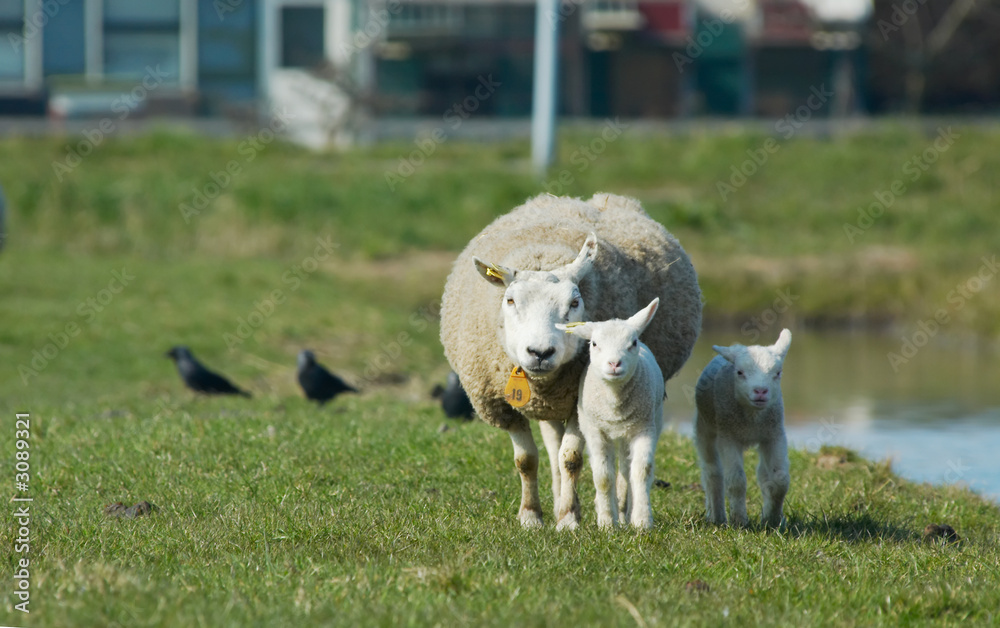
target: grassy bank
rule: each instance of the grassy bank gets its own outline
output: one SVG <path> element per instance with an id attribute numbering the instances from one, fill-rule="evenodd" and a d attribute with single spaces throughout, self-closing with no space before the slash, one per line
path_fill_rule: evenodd
<path id="1" fill-rule="evenodd" d="M 820 465 L 816 453 L 794 452 L 786 531 L 720 529 L 704 524 L 694 447 L 676 434 L 665 434 L 657 451 L 657 476 L 672 485 L 652 495 L 656 529 L 648 535 L 594 529 L 592 483 L 581 483 L 584 524 L 578 533 L 525 532 L 516 525 L 518 486 L 507 435 L 479 423 L 448 425 L 426 392 L 447 373 L 438 340 L 436 316 L 443 281 L 454 255 L 486 222 L 540 189 L 528 170 L 525 145 L 445 145 L 390 193 L 384 178 L 413 144 L 318 156 L 274 143 L 247 159 L 236 143 L 157 133 L 143 138 L 109 140 L 59 180 L 51 163 L 65 158 L 67 139 L 0 141 L 10 234 L 0 264 L 0 464 L 13 483 L 16 413 L 30 412 L 30 490 L 9 494 L 30 495 L 30 616 L 16 611 L 11 577 L 17 568 L 14 508 L 4 509 L 0 624 L 11 625 L 715 625 L 729 620 L 748 625 L 943 625 L 997 622 L 1000 509 L 960 488 L 917 485 L 896 478 L 887 465 L 861 461 Z M 891 128 L 873 135 L 783 142 L 754 175 L 724 200 L 715 185 L 765 140 L 746 136 L 631 137 L 627 131 L 580 172 L 578 148 L 592 137 L 565 137 L 554 177 L 567 168 L 574 180 L 563 192 L 581 196 L 604 188 L 634 194 L 678 236 L 696 260 L 710 315 L 742 323 L 790 294 L 784 319 L 921 321 L 948 307 L 951 329 L 996 336 L 1000 297 L 989 281 L 956 305 L 947 295 L 967 283 L 1000 243 L 993 217 L 991 173 L 1000 165 L 1000 133 L 980 129 L 962 136 L 852 244 L 843 228 L 934 139 Z M 164 352 L 173 344 L 188 344 L 201 359 L 255 394 L 252 399 L 198 399 L 185 390 Z M 364 391 L 319 410 L 302 399 L 294 381 L 294 353 L 305 347 Z M 185 221 L 179 208 L 236 160 L 240 170 L 209 205 Z M 118 520 L 102 513 L 107 503 L 143 501 L 160 507 L 153 516 Z M 957 545 L 921 540 L 928 523 L 949 523 L 963 538 Z M 759 491 L 750 486 L 750 507 L 760 508 Z"/>
<path id="2" fill-rule="evenodd" d="M 599 532 L 592 522 L 593 485 L 584 482 L 585 526 L 574 534 L 520 530 L 515 520 L 518 492 L 506 435 L 477 422 L 439 433 L 440 414 L 430 406 L 362 397 L 319 412 L 297 399 L 237 401 L 193 400 L 178 392 L 165 409 L 139 398 L 130 403 L 33 404 L 32 435 L 36 469 L 33 481 L 30 618 L 14 611 L 9 587 L 0 595 L 6 625 L 72 625 L 487 625 L 716 625 L 727 620 L 743 625 L 946 625 L 997 621 L 998 509 L 961 490 L 911 485 L 894 478 L 885 466 L 859 462 L 837 470 L 820 470 L 813 455 L 792 453 L 793 490 L 788 503 L 789 529 L 781 533 L 719 529 L 702 523 L 703 493 L 690 487 L 698 479 L 691 442 L 667 434 L 657 454 L 657 476 L 672 483 L 652 495 L 657 527 L 650 535 Z M 110 519 L 102 513 L 108 502 L 149 500 L 161 510 L 147 519 Z M 951 523 L 964 539 L 957 545 L 922 542 L 920 533 L 929 522 Z M 759 494 L 751 488 L 750 503 L 759 508 Z"/>
<path id="3" fill-rule="evenodd" d="M 481 424 L 446 423 L 426 391 L 446 374 L 432 317 L 439 286 L 423 281 L 422 269 L 392 260 L 360 264 L 327 259 L 294 288 L 281 277 L 302 259 L 152 259 L 107 253 L 73 258 L 15 250 L 4 253 L 0 290 L 18 297 L 0 299 L 0 398 L 2 467 L 13 474 L 15 412 L 30 412 L 30 616 L 20 614 L 10 586 L 0 592 L 0 623 L 7 625 L 486 625 L 714 625 L 729 620 L 749 625 L 940 625 L 996 622 L 1000 519 L 997 506 L 959 488 L 920 486 L 898 479 L 886 465 L 860 462 L 820 469 L 816 455 L 793 451 L 787 531 L 717 529 L 704 524 L 694 449 L 689 440 L 667 433 L 657 450 L 657 477 L 672 484 L 652 495 L 657 528 L 649 535 L 599 533 L 593 526 L 593 484 L 583 481 L 584 527 L 576 534 L 557 534 L 552 526 L 530 534 L 516 525 L 518 486 L 507 435 Z M 293 380 L 294 353 L 304 345 L 365 390 L 320 410 L 302 400 Z M 183 341 L 205 361 L 254 393 L 253 400 L 196 398 L 185 390 L 163 350 Z M 227 349 L 226 339 L 278 289 L 284 296 L 250 338 Z M 153 516 L 131 520 L 105 517 L 106 504 L 144 500 L 160 507 Z M 958 546 L 922 542 L 922 530 L 928 523 L 948 523 L 964 538 Z M 116 272 L 129 283 L 102 306 L 100 298 Z M 5 542 L 0 559 L 8 576 L 21 557 Z M 18 529 L 9 507 L 0 520 L 4 530 Z M 759 492 L 751 485 L 750 508 L 759 508 Z M 543 502 L 552 499 L 543 481 Z"/>
<path id="4" fill-rule="evenodd" d="M 446 142 L 425 158 L 413 143 L 381 145 L 373 149 L 318 155 L 275 142 L 252 151 L 243 141 L 217 141 L 163 132 L 140 138 L 109 139 L 68 171 L 79 138 L 9 139 L 0 144 L 0 161 L 11 208 L 9 248 L 59 255 L 125 255 L 158 260 L 278 258 L 292 263 L 310 249 L 317 233 L 330 236 L 344 259 L 387 259 L 425 251 L 457 252 L 486 222 L 540 191 L 586 196 L 607 189 L 640 197 L 650 213 L 675 233 L 693 256 L 702 281 L 708 317 L 739 322 L 770 307 L 781 290 L 796 296 L 786 317 L 815 322 L 918 323 L 945 309 L 949 328 L 995 337 L 1000 333 L 1000 293 L 973 278 L 995 274 L 991 259 L 1000 249 L 1000 232 L 996 228 L 997 184 L 992 174 L 1000 170 L 1000 129 L 955 127 L 943 136 L 890 127 L 831 139 L 693 133 L 675 137 L 649 136 L 628 128 L 610 144 L 581 131 L 563 135 L 558 161 L 542 185 L 530 174 L 525 143 L 480 145 Z"/>

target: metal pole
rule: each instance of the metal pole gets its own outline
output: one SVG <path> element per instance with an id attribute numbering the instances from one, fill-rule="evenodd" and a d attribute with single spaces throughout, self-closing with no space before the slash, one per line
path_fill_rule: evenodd
<path id="1" fill-rule="evenodd" d="M 535 169 L 540 175 L 544 175 L 552 160 L 556 102 L 557 96 L 558 29 L 561 17 L 558 12 L 559 0 L 536 0 L 536 17 L 531 137 L 532 145 L 532 163 Z"/>

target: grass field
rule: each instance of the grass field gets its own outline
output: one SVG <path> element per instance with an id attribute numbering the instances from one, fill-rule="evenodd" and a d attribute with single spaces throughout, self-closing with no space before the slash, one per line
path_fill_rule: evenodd
<path id="1" fill-rule="evenodd" d="M 443 280 L 458 249 L 488 221 L 540 189 L 527 168 L 525 145 L 446 145 L 391 193 L 383 177 L 413 145 L 318 156 L 275 143 L 246 162 L 237 145 L 162 132 L 137 139 L 110 140 L 59 180 L 50 164 L 64 156 L 67 140 L 8 139 L 0 143 L 10 236 L 0 257 L 0 465 L 14 497 L 15 412 L 30 412 L 30 615 L 17 612 L 14 501 L 3 515 L 1 625 L 717 625 L 865 625 L 997 623 L 1000 604 L 1000 509 L 963 489 L 915 485 L 898 479 L 887 465 L 857 460 L 830 470 L 818 467 L 816 453 L 794 452 L 786 531 L 720 529 L 705 525 L 693 445 L 675 434 L 664 434 L 657 453 L 657 477 L 672 484 L 653 493 L 654 532 L 600 532 L 593 527 L 593 486 L 583 481 L 584 526 L 574 534 L 521 530 L 516 523 L 518 484 L 507 435 L 481 424 L 447 422 L 426 392 L 448 372 L 437 339 L 436 315 Z M 736 322 L 770 304 L 779 288 L 801 295 L 788 321 L 893 321 L 905 326 L 927 318 L 1000 247 L 994 208 L 1000 131 L 968 129 L 852 243 L 843 228 L 903 171 L 935 138 L 895 128 L 832 140 L 792 139 L 723 201 L 716 185 L 765 141 L 763 137 L 694 134 L 670 138 L 621 137 L 581 172 L 573 157 L 589 136 L 566 136 L 551 179 L 567 168 L 575 180 L 564 191 L 578 196 L 603 189 L 633 193 L 678 236 L 696 261 L 711 316 Z M 184 389 L 164 351 L 178 342 L 255 394 L 253 400 L 197 398 Z M 304 346 L 364 391 L 321 409 L 304 402 L 294 383 L 294 356 Z M 990 286 L 969 296 L 950 330 L 997 338 L 1000 295 Z M 179 209 L 235 159 L 242 169 L 212 203 L 186 222 Z M 107 503 L 143 500 L 160 507 L 151 517 L 112 519 L 102 514 Z M 959 544 L 925 543 L 920 536 L 927 523 L 950 523 L 964 539 Z M 759 508 L 759 492 L 750 487 L 750 507 Z"/>

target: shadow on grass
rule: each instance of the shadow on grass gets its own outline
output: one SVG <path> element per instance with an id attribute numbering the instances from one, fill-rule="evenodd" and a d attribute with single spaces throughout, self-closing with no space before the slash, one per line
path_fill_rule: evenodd
<path id="1" fill-rule="evenodd" d="M 790 536 L 797 537 L 816 535 L 838 538 L 850 542 L 868 542 L 874 540 L 887 540 L 897 542 L 904 542 L 919 539 L 919 535 L 910 529 L 891 521 L 872 517 L 870 513 L 860 513 L 831 515 L 823 514 L 805 516 L 791 515 L 787 517 L 787 532 Z"/>

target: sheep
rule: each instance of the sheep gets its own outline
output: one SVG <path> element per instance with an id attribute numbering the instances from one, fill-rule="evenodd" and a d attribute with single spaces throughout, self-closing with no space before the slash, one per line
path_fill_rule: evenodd
<path id="1" fill-rule="evenodd" d="M 717 524 L 726 524 L 724 493 L 728 496 L 730 522 L 737 526 L 748 526 L 746 504 L 746 477 L 743 464 L 743 450 L 754 445 L 758 446 L 760 457 L 757 476 L 763 500 L 762 523 L 766 526 L 781 526 L 784 500 L 790 485 L 789 464 L 783 418 L 783 404 L 780 382 L 783 363 L 791 342 L 791 332 L 784 328 L 775 344 L 770 346 L 712 346 L 718 354 L 704 369 L 697 382 L 695 391 L 696 413 L 694 423 L 695 441 L 700 463 L 708 520 Z"/>
<path id="2" fill-rule="evenodd" d="M 650 497 L 654 476 L 654 456 L 663 421 L 664 378 L 653 355 L 639 337 L 656 314 L 659 298 L 628 319 L 555 326 L 589 341 L 590 362 L 581 381 L 577 411 L 580 429 L 584 435 L 593 473 L 596 492 L 595 502 L 598 527 L 610 528 L 618 525 L 620 501 L 627 504 L 626 518 L 636 529 L 649 530 L 653 524 Z M 615 473 L 615 448 L 618 452 L 617 497 Z"/>
<path id="3" fill-rule="evenodd" d="M 582 351 L 581 337 L 557 331 L 554 324 L 626 317 L 657 296 L 668 305 L 647 330 L 646 340 L 666 380 L 673 376 L 687 360 L 701 328 L 702 301 L 697 276 L 687 254 L 672 235 L 646 214 L 635 199 L 600 193 L 588 200 L 541 194 L 497 219 L 469 242 L 457 259 L 446 282 L 441 307 L 441 339 L 448 362 L 459 377 L 480 419 L 509 433 L 522 486 L 518 519 L 525 528 L 543 524 L 537 481 L 538 453 L 529 421 L 538 421 L 550 462 L 555 519 L 558 529 L 576 529 L 580 510 L 575 487 L 582 464 L 583 437 L 579 429 L 576 412 L 579 384 L 588 355 Z"/>

